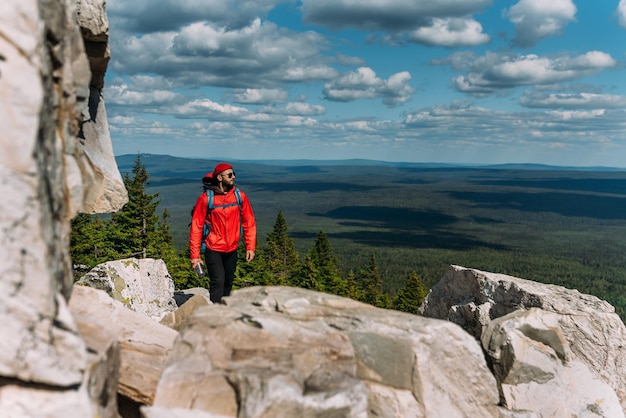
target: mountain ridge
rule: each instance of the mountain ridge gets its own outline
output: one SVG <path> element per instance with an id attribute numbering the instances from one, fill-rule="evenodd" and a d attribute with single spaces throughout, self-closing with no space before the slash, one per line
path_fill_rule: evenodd
<path id="1" fill-rule="evenodd" d="M 358 159 L 321 160 L 309 159 L 281 159 L 259 160 L 224 158 L 217 157 L 215 158 L 181 157 L 163 154 L 140 153 L 142 160 L 158 158 L 168 158 L 173 160 L 192 161 L 202 162 L 207 161 L 228 161 L 234 163 L 256 164 L 260 165 L 286 167 L 317 166 L 344 166 L 418 168 L 461 168 L 507 170 L 531 170 L 554 171 L 592 171 L 613 172 L 626 171 L 626 168 L 606 166 L 563 166 L 535 163 L 511 163 L 489 164 L 454 163 L 420 162 L 394 162 L 378 160 Z M 137 154 L 122 154 L 115 156 L 116 160 L 126 163 L 135 161 Z"/>

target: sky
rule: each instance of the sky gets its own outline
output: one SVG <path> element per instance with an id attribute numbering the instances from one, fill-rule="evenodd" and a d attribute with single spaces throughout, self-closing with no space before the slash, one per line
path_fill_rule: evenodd
<path id="1" fill-rule="evenodd" d="M 132 0 L 107 0 L 111 55 L 103 92 L 115 155 L 144 153 L 225 160 L 364 159 L 398 162 L 474 164 L 531 163 L 564 166 L 597 166 L 626 167 L 626 0 Z"/>

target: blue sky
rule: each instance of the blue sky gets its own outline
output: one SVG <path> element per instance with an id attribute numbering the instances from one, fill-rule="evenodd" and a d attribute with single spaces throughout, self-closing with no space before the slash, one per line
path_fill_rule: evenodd
<path id="1" fill-rule="evenodd" d="M 390 161 L 488 164 L 505 163 L 536 163 L 557 165 L 626 167 L 626 0 L 300 0 L 107 0 L 111 54 L 104 91 L 115 155 L 142 153 L 221 159 L 313 159 L 328 160 L 356 158 Z"/>

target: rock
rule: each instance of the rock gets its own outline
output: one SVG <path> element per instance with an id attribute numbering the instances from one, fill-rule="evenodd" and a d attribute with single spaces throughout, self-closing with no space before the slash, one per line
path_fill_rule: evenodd
<path id="1" fill-rule="evenodd" d="M 105 291 L 114 299 L 120 302 L 125 306 L 154 320 L 159 321 L 167 314 L 177 309 L 177 305 L 174 299 L 174 283 L 163 260 L 129 258 L 131 259 L 116 260 L 104 263 L 97 266 L 78 280 L 77 284 L 91 287 Z"/>
<path id="2" fill-rule="evenodd" d="M 92 410 L 98 418 L 118 418 L 117 392 L 119 379 L 120 353 L 120 344 L 114 336 L 105 331 L 106 326 L 102 321 L 90 316 L 75 315 L 79 331 L 86 343 L 88 350 L 88 368 L 86 372 L 84 385 L 89 393 L 92 404 Z"/>
<path id="3" fill-rule="evenodd" d="M 492 320 L 516 311 L 536 308 L 562 315 L 559 324 L 574 358 L 586 364 L 593 373 L 613 388 L 619 397 L 622 407 L 626 410 L 626 327 L 610 304 L 594 296 L 585 294 L 559 286 L 544 284 L 501 274 L 490 273 L 458 266 L 450 266 L 440 281 L 429 293 L 420 310 L 424 316 L 448 320 L 458 324 L 479 340 L 483 334 L 484 330 Z"/>
<path id="4" fill-rule="evenodd" d="M 497 379 L 501 386 L 501 397 L 504 405 L 511 409 L 535 411 L 543 417 L 576 417 L 589 416 L 609 418 L 625 417 L 615 391 L 603 381 L 572 353 L 561 327 L 560 323 L 565 320 L 565 316 L 535 308 L 525 311 L 520 310 L 491 321 L 483 333 L 483 346 L 489 355 Z"/>
<path id="5" fill-rule="evenodd" d="M 108 201 L 107 209 L 118 210 L 127 200 L 124 186 L 114 160 L 88 161 L 82 147 L 85 142 L 111 149 L 110 138 L 101 131 L 89 137 L 82 136 L 83 114 L 89 114 L 92 121 L 105 119 L 96 106 L 90 107 L 90 85 L 92 76 L 74 1 L 43 2 L 34 0 L 3 0 L 0 4 L 0 127 L 0 193 L 2 197 L 0 204 L 0 304 L 0 333 L 3 337 L 0 347 L 0 410 L 4 416 L 35 417 L 85 417 L 91 415 L 89 393 L 83 386 L 85 371 L 89 364 L 85 345 L 67 308 L 73 280 L 68 247 L 71 217 L 88 206 L 92 211 L 105 206 L 91 204 L 98 199 Z M 92 193 L 94 182 L 88 170 L 80 169 L 89 165 L 92 172 L 107 172 L 109 186 Z M 105 16 L 104 3 L 90 0 L 82 3 L 91 9 L 93 16 Z"/>
<path id="6" fill-rule="evenodd" d="M 384 413 L 395 411 L 421 417 L 435 416 L 460 417 L 468 416 L 497 417 L 498 396 L 495 379 L 488 369 L 481 348 L 473 338 L 458 327 L 450 323 L 377 308 L 337 296 L 291 287 L 252 287 L 238 290 L 225 300 L 226 305 L 212 305 L 198 309 L 180 333 L 158 387 L 154 404 L 160 411 L 185 409 L 232 417 L 317 416 L 366 417 L 371 409 Z"/>
<path id="7" fill-rule="evenodd" d="M 162 319 L 160 323 L 178 331 L 186 325 L 192 315 L 198 308 L 212 304 L 211 301 L 204 296 L 199 294 L 190 294 L 190 297 L 177 309 L 166 314 Z"/>
<path id="8" fill-rule="evenodd" d="M 158 323 L 144 315 L 127 308 L 103 291 L 85 286 L 75 285 L 70 302 L 70 308 L 73 314 L 91 322 L 102 324 L 102 331 L 111 334 L 119 342 L 120 348 L 119 383 L 118 392 L 123 395 L 137 402 L 144 404 L 152 404 L 160 376 L 166 360 L 171 350 L 178 333 L 172 329 Z M 105 348 L 101 347 L 99 352 Z"/>

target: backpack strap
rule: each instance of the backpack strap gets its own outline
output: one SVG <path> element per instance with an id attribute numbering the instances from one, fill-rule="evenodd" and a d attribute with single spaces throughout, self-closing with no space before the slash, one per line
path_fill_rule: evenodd
<path id="1" fill-rule="evenodd" d="M 207 189 L 206 193 L 208 198 L 207 209 L 207 215 L 212 210 L 216 208 L 221 208 L 238 205 L 241 212 L 242 209 L 242 201 L 241 194 L 239 188 L 235 187 L 235 191 L 234 192 L 238 203 L 232 203 L 217 205 L 213 204 L 214 197 L 214 193 L 212 189 Z"/>

